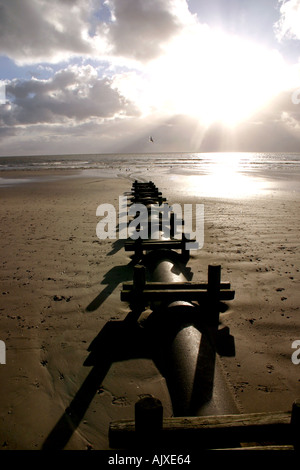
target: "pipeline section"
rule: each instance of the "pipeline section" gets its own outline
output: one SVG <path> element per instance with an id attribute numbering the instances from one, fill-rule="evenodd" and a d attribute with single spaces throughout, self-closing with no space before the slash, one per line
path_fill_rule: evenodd
<path id="1" fill-rule="evenodd" d="M 147 287 L 162 287 L 161 294 L 154 297 L 154 292 L 148 292 L 150 298 L 149 302 L 152 313 L 147 322 L 147 327 L 153 340 L 153 354 L 155 362 L 166 379 L 173 407 L 173 416 L 189 416 L 237 413 L 238 410 L 224 376 L 221 364 L 217 355 L 218 344 L 220 333 L 217 309 L 219 309 L 219 299 L 210 301 L 209 289 L 202 293 L 201 300 L 195 301 L 195 289 L 191 288 L 190 294 L 179 290 L 177 295 L 173 296 L 171 291 L 178 286 L 191 287 L 190 282 L 191 274 L 187 266 L 188 257 L 183 245 L 187 234 L 177 245 L 170 245 L 180 249 L 181 253 L 168 248 L 172 239 L 168 241 L 158 240 L 154 242 L 138 239 L 133 243 L 128 240 L 128 249 L 134 249 L 138 265 L 145 268 L 145 279 L 141 283 L 140 290 L 147 294 Z M 161 204 L 165 199 L 152 182 L 139 184 L 136 180 L 132 188 L 132 202 L 146 205 L 150 220 L 153 204 Z M 144 302 L 136 303 L 140 309 Z M 135 301 L 139 297 L 135 291 Z M 140 283 L 141 279 L 140 271 L 138 277 Z M 215 267 L 210 267 L 213 273 Z M 132 302 L 133 309 L 136 302 Z"/>

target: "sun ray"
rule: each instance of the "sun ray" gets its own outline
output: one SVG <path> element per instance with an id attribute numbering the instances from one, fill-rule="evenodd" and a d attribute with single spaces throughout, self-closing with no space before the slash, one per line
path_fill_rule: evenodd
<path id="1" fill-rule="evenodd" d="M 206 28 L 191 31 L 175 39 L 171 45 L 166 49 L 165 55 L 153 63 L 150 69 L 150 81 L 153 87 L 152 94 L 160 101 L 160 105 L 174 112 L 197 116 L 206 124 L 210 124 L 215 121 L 221 121 L 229 125 L 233 125 L 246 118 L 263 105 L 282 89 L 284 82 L 284 72 L 286 68 L 281 55 L 276 51 L 271 51 L 253 43 Z"/>
<path id="2" fill-rule="evenodd" d="M 287 89 L 286 79 L 288 75 L 288 68 L 278 51 L 265 48 L 253 42 L 215 30 L 197 23 L 186 29 L 165 47 L 164 54 L 148 64 L 143 73 L 139 70 L 114 77 L 116 87 L 128 97 L 135 102 L 144 116 L 156 111 L 166 115 L 184 114 L 190 116 L 196 117 L 203 126 L 209 126 L 216 121 L 232 127 L 249 117 L 263 106 L 283 89 Z"/>

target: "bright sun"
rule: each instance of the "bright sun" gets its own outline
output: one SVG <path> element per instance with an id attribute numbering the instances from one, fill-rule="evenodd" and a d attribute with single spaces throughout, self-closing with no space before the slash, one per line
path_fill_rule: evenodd
<path id="1" fill-rule="evenodd" d="M 140 90 L 139 96 L 136 101 L 144 111 L 157 109 L 162 112 L 196 116 L 206 127 L 215 121 L 221 121 L 228 125 L 234 125 L 247 118 L 266 103 L 281 90 L 283 85 L 285 65 L 281 56 L 277 51 L 268 50 L 254 43 L 248 42 L 237 37 L 214 31 L 205 26 L 200 28 L 199 26 L 186 31 L 165 48 L 163 55 L 148 65 L 147 74 L 143 76 L 141 83 L 136 75 L 134 84 L 132 76 L 128 77 L 127 86 L 123 82 L 123 87 L 127 88 L 131 86 L 135 93 Z"/>

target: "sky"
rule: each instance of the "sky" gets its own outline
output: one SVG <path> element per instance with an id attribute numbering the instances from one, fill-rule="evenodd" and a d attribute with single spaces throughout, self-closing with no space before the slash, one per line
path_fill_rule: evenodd
<path id="1" fill-rule="evenodd" d="M 27 155 L 110 153 L 251 151 L 258 152 L 300 152 L 300 0 L 25 0 L 0 0 L 0 156 Z"/>

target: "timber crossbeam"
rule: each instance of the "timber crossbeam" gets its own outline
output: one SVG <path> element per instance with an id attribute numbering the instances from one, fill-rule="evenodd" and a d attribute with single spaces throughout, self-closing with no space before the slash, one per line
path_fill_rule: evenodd
<path id="1" fill-rule="evenodd" d="M 134 420 L 111 421 L 109 428 L 109 439 L 110 447 L 124 449 L 136 446 L 143 440 L 145 447 L 152 446 L 164 448 L 179 448 L 216 449 L 263 450 L 299 450 L 300 425 L 299 418 L 299 400 L 295 401 L 291 411 L 224 415 L 162 418 L 162 413 L 157 404 L 158 400 L 151 397 L 156 401 L 153 407 L 153 414 L 149 412 L 149 402 L 145 413 L 142 406 L 136 407 Z M 147 397 L 148 403 L 151 398 Z M 150 419 L 148 427 L 147 420 Z"/>
<path id="2" fill-rule="evenodd" d="M 185 244 L 187 240 L 181 241 L 183 240 L 161 240 L 139 239 L 137 240 L 130 240 L 126 241 L 124 245 L 125 251 L 136 251 L 136 249 L 141 248 L 144 250 L 165 249 L 182 249 L 183 245 Z M 195 240 L 188 240 L 189 243 L 195 243 Z"/>
<path id="3" fill-rule="evenodd" d="M 158 282 L 147 282 L 143 290 L 161 290 L 159 289 L 168 290 L 208 290 L 208 283 L 201 283 L 189 281 L 183 282 L 176 282 L 172 283 Z M 129 281 L 123 284 L 123 289 L 127 291 L 128 290 L 132 290 L 134 287 L 134 281 Z M 221 282 L 220 285 L 221 290 L 225 290 L 230 289 L 231 285 L 229 282 Z"/>
<path id="4" fill-rule="evenodd" d="M 170 301 L 170 302 L 178 300 L 187 301 L 205 301 L 209 299 L 209 293 L 206 289 L 188 288 L 174 288 L 173 285 L 171 289 L 165 288 L 154 289 L 152 285 L 150 289 L 146 284 L 144 289 L 139 292 L 140 297 L 148 301 Z M 134 299 L 136 295 L 136 291 L 134 289 L 130 289 L 126 290 L 123 288 L 121 292 L 121 300 L 130 302 Z M 235 291 L 226 290 L 220 290 L 218 298 L 221 301 L 234 300 Z"/>
<path id="5" fill-rule="evenodd" d="M 142 256 L 144 251 L 163 250 L 180 250 L 182 257 L 188 259 L 191 251 L 187 248 L 189 244 L 196 244 L 196 240 L 192 239 L 186 239 L 183 233 L 182 239 L 179 240 L 177 239 L 162 240 L 158 239 L 143 239 L 139 238 L 136 240 L 127 240 L 124 245 L 125 251 L 135 252 L 135 256 Z"/>
<path id="6" fill-rule="evenodd" d="M 134 267 L 134 277 L 132 282 L 127 282 L 122 285 L 121 296 L 121 300 L 134 304 L 135 303 L 141 304 L 153 301 L 171 302 L 179 300 L 184 301 L 202 301 L 216 305 L 220 301 L 233 300 L 236 292 L 230 289 L 230 283 L 226 282 L 221 282 L 221 266 L 217 265 L 208 265 L 208 283 L 200 283 L 188 281 L 171 283 L 161 282 L 146 282 L 146 268 L 141 264 Z"/>

